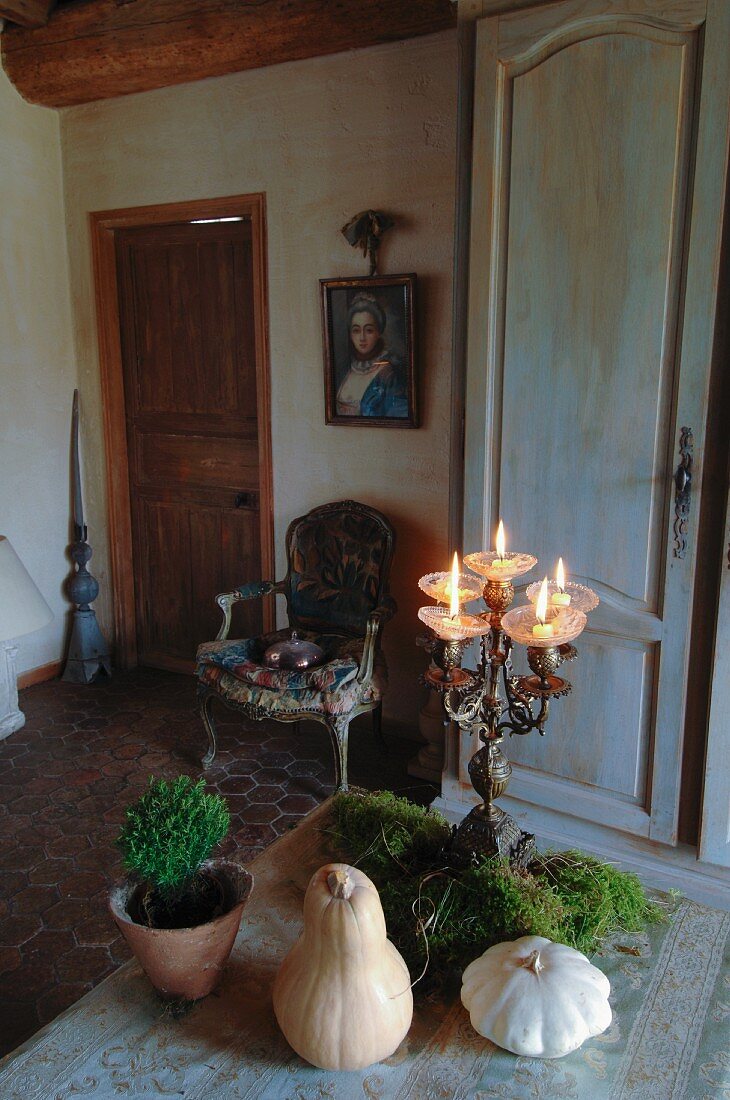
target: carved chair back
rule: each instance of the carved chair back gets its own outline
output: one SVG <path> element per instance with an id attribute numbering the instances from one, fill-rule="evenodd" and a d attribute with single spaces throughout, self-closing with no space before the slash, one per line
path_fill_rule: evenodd
<path id="1" fill-rule="evenodd" d="M 389 601 L 388 582 L 395 541 L 395 532 L 388 520 L 377 510 L 350 499 L 323 505 L 292 521 L 287 531 L 286 546 L 288 569 L 284 584 L 290 624 L 293 629 L 364 637 L 369 613 Z"/>

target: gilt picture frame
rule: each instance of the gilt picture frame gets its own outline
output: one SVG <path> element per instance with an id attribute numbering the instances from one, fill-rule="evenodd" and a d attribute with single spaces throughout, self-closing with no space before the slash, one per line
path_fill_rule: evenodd
<path id="1" fill-rule="evenodd" d="M 412 273 L 400 275 L 328 279 L 320 280 L 324 359 L 325 401 L 326 424 L 410 428 L 418 427 L 416 372 L 415 303 L 417 276 Z"/>

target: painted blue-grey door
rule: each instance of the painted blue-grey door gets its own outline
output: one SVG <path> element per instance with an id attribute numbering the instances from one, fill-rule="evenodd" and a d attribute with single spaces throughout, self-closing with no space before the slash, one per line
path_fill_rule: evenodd
<path id="1" fill-rule="evenodd" d="M 730 5 L 722 0 L 569 0 L 481 21 L 477 39 L 468 320 L 464 551 L 493 546 L 497 519 L 503 516 L 511 549 L 533 552 L 541 558 L 533 579 L 552 573 L 560 554 L 573 577 L 597 590 L 602 600 L 579 644 L 580 660 L 568 670 L 574 694 L 554 704 L 547 737 L 515 738 L 505 749 L 516 768 L 509 794 L 539 806 L 670 844 L 676 843 L 698 509 L 715 314 L 728 137 Z M 693 481 L 688 514 L 680 513 L 673 476 L 683 447 L 692 449 Z M 446 797 L 467 797 L 461 760 Z"/>

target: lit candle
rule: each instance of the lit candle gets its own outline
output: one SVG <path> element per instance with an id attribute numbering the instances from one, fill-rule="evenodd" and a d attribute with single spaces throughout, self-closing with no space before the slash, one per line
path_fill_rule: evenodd
<path id="1" fill-rule="evenodd" d="M 547 577 L 545 577 L 542 583 L 539 596 L 537 600 L 535 613 L 537 622 L 532 629 L 534 637 L 544 639 L 553 637 L 553 625 L 545 622 L 547 614 L 548 592 L 548 586 Z"/>
<path id="2" fill-rule="evenodd" d="M 453 559 L 451 575 L 450 596 L 450 607 L 449 616 L 454 623 L 458 623 L 458 619 L 460 607 L 459 600 L 459 566 L 457 553 L 455 551 Z"/>
<path id="3" fill-rule="evenodd" d="M 568 607 L 571 601 L 571 597 L 569 593 L 565 592 L 565 575 L 562 557 L 560 556 L 556 572 L 556 580 L 557 590 L 551 595 L 551 602 L 554 606 L 563 607 Z"/>
<path id="4" fill-rule="evenodd" d="M 490 568 L 494 569 L 509 568 L 511 564 L 505 557 L 505 552 L 506 544 L 504 527 L 502 519 L 500 519 L 496 537 L 496 551 L 498 556 L 491 564 Z"/>

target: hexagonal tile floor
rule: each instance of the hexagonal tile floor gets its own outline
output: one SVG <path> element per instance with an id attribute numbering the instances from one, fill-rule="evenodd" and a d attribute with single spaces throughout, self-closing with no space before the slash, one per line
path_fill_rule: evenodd
<path id="1" fill-rule="evenodd" d="M 195 703 L 195 683 L 193 678 L 141 668 L 86 687 L 50 681 L 20 693 L 27 724 L 0 744 L 0 1055 L 14 1048 L 130 957 L 106 909 L 107 889 L 122 870 L 115 844 L 125 806 L 142 792 L 151 776 L 202 775 L 200 758 L 207 744 Z M 329 737 L 317 723 L 303 723 L 298 734 L 283 724 L 246 722 L 221 708 L 217 713 L 219 734 L 217 758 L 205 773 L 208 784 L 228 799 L 233 827 L 220 852 L 245 863 L 327 797 L 333 790 L 333 767 Z M 433 787 L 407 775 L 406 764 L 416 750 L 413 741 L 390 739 L 387 755 L 376 743 L 365 715 L 352 724 L 350 756 L 351 782 L 370 788 L 387 787 L 426 803 L 435 794 Z"/>

